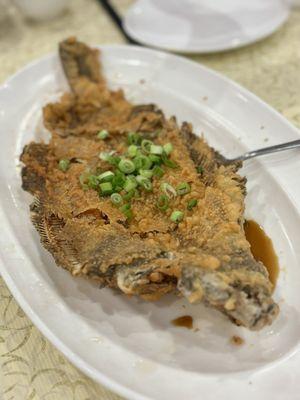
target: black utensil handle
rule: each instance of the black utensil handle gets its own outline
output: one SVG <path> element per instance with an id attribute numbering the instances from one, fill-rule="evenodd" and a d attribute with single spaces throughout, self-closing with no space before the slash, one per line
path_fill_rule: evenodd
<path id="1" fill-rule="evenodd" d="M 109 15 L 115 24 L 129 43 L 137 45 L 141 44 L 137 42 L 129 36 L 125 30 L 124 30 L 121 17 L 110 3 L 109 0 L 98 0 L 98 1 L 104 9 Z"/>

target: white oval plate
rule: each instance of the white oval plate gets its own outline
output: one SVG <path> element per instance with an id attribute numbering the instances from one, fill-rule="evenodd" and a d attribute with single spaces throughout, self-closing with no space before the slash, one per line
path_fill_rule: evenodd
<path id="1" fill-rule="evenodd" d="M 20 168 L 18 159 L 24 145 L 33 139 L 40 140 L 47 134 L 41 124 L 41 106 L 56 97 L 67 87 L 57 55 L 52 55 L 30 64 L 0 88 L 0 124 L 1 136 L 0 159 L 1 184 L 0 203 L 0 227 L 1 274 L 20 305 L 44 335 L 78 367 L 91 377 L 131 400 L 151 399 L 198 400 L 205 392 L 205 400 L 233 399 L 260 400 L 298 399 L 300 387 L 298 376 L 300 364 L 299 344 L 300 314 L 300 253 L 300 187 L 299 182 L 300 156 L 296 150 L 248 163 L 244 171 L 248 178 L 247 216 L 255 219 L 262 224 L 273 240 L 282 269 L 274 296 L 281 306 L 281 313 L 273 325 L 259 332 L 251 332 L 233 325 L 218 313 L 200 306 L 189 305 L 183 300 L 169 295 L 156 303 L 148 303 L 136 298 L 129 299 L 111 290 L 99 288 L 86 280 L 72 277 L 65 270 L 56 267 L 51 256 L 40 245 L 38 236 L 29 220 L 29 204 L 32 198 L 21 189 Z M 264 146 L 266 137 L 271 144 L 299 138 L 299 132 L 281 116 L 249 92 L 217 74 L 197 64 L 179 57 L 147 49 L 124 46 L 103 46 L 103 62 L 105 74 L 111 87 L 122 87 L 133 102 L 156 102 L 168 115 L 175 114 L 179 121 L 186 120 L 193 122 L 196 133 L 203 133 L 209 142 L 226 155 L 235 155 L 247 149 Z M 174 327 L 169 323 L 172 319 L 185 314 L 193 315 L 197 332 Z M 235 347 L 228 342 L 235 333 L 246 340 L 243 346 Z"/>
<path id="2" fill-rule="evenodd" d="M 140 42 L 149 46 L 160 48 L 167 50 L 189 53 L 207 53 L 227 50 L 240 47 L 260 40 L 268 36 L 278 29 L 287 19 L 289 14 L 289 6 L 286 0 L 253 0 L 249 1 L 231 0 L 214 1 L 210 0 L 138 0 L 129 9 L 124 18 L 124 28 L 131 37 Z"/>

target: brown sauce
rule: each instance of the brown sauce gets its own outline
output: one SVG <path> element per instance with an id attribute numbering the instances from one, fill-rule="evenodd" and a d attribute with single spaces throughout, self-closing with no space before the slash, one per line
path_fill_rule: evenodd
<path id="1" fill-rule="evenodd" d="M 244 225 L 245 232 L 246 238 L 250 244 L 252 253 L 256 261 L 260 261 L 264 264 L 268 271 L 271 282 L 275 287 L 279 272 L 279 267 L 278 258 L 275 252 L 271 239 L 266 235 L 264 231 L 259 224 L 252 220 L 247 220 Z"/>
<path id="2" fill-rule="evenodd" d="M 193 319 L 191 316 L 187 315 L 185 315 L 177 318 L 171 321 L 174 326 L 187 328 L 188 329 L 192 329 L 193 327 Z"/>
<path id="3" fill-rule="evenodd" d="M 244 344 L 244 339 L 239 336 L 235 335 L 233 336 L 232 336 L 230 340 L 231 344 L 238 346 L 240 346 Z"/>

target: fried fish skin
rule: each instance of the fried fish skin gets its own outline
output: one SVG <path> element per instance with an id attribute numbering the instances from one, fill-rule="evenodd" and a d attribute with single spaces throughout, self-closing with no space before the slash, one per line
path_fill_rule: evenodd
<path id="1" fill-rule="evenodd" d="M 245 180 L 237 172 L 240 165 L 223 165 L 221 155 L 208 146 L 204 139 L 193 134 L 191 124 L 185 123 L 179 126 L 174 117 L 169 119 L 154 105 L 133 105 L 127 101 L 122 91 L 112 91 L 108 89 L 99 64 L 99 52 L 71 38 L 60 43 L 59 52 L 64 70 L 72 92 L 64 94 L 58 103 L 48 104 L 44 109 L 44 125 L 52 132 L 49 144 L 32 142 L 24 148 L 21 159 L 24 164 L 22 172 L 23 189 L 28 191 L 36 198 L 31 207 L 32 221 L 40 234 L 42 243 L 53 256 L 57 264 L 67 269 L 74 275 L 78 275 L 99 281 L 102 285 L 117 288 L 129 295 L 137 295 L 147 300 L 154 300 L 171 291 L 181 292 L 191 303 L 202 302 L 221 311 L 235 323 L 256 330 L 272 322 L 280 310 L 272 298 L 272 288 L 267 271 L 263 264 L 254 260 L 243 230 L 244 216 Z M 155 206 L 156 200 L 160 193 L 160 179 L 153 179 L 153 191 L 132 200 L 133 219 L 129 223 L 121 212 L 107 198 L 101 197 L 93 190 L 83 190 L 78 178 L 87 168 L 106 170 L 108 165 L 98 157 L 100 152 L 113 150 L 121 154 L 126 150 L 126 140 L 128 132 L 138 132 L 146 138 L 156 137 L 157 144 L 173 143 L 172 159 L 180 166 L 175 169 L 166 169 L 163 180 L 175 187 L 182 182 L 188 182 L 192 192 L 174 198 L 171 208 L 161 213 Z M 171 221 L 170 216 L 173 209 L 184 211 L 184 219 L 176 225 Z M 71 161 L 68 170 L 62 172 L 57 166 L 60 159 L 67 159 Z M 103 129 L 110 133 L 106 140 L 97 140 L 97 132 Z M 193 210 L 187 210 L 186 205 L 192 199 L 198 200 Z"/>

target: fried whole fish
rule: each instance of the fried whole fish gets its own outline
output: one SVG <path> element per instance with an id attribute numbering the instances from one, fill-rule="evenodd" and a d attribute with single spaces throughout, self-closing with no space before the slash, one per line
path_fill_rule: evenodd
<path id="1" fill-rule="evenodd" d="M 41 237 L 42 244 L 53 256 L 57 264 L 68 270 L 74 275 L 95 279 L 105 286 L 116 288 L 129 295 L 137 295 L 147 300 L 156 300 L 166 293 L 176 291 L 186 297 L 190 303 L 202 302 L 221 311 L 235 323 L 253 330 L 259 329 L 272 322 L 278 313 L 279 308 L 272 298 L 272 285 L 268 278 L 268 272 L 262 263 L 254 260 L 243 230 L 244 216 L 245 180 L 237 172 L 239 164 L 223 165 L 222 156 L 209 146 L 204 140 L 193 134 L 191 125 L 185 122 L 179 127 L 174 116 L 168 120 L 155 105 L 133 105 L 125 99 L 122 90 L 112 91 L 108 89 L 99 64 L 99 51 L 88 47 L 71 37 L 59 44 L 59 52 L 64 71 L 72 91 L 63 95 L 59 102 L 47 105 L 43 111 L 45 125 L 52 134 L 49 144 L 31 142 L 24 149 L 20 159 L 24 164 L 22 172 L 23 189 L 30 192 L 35 198 L 31 206 L 32 220 Z M 87 170 L 107 171 L 110 167 L 106 160 L 99 159 L 99 153 L 112 151 L 122 155 L 127 148 L 126 139 L 129 132 L 138 132 L 145 139 L 155 139 L 157 145 L 173 143 L 172 159 L 179 168 L 166 168 L 162 178 L 153 178 L 153 190 L 131 199 L 133 217 L 130 221 L 107 197 L 99 197 L 97 191 L 90 189 L 84 191 L 79 179 Z M 191 191 L 183 196 L 177 196 L 172 199 L 172 206 L 163 212 L 157 209 L 156 204 L 162 181 L 175 187 L 182 182 L 189 182 Z M 180 210 L 185 214 L 183 220 L 176 225 L 170 218 L 173 209 Z M 58 167 L 60 159 L 69 159 L 70 165 L 66 171 L 61 171 Z M 109 138 L 100 141 L 96 134 L 103 129 L 109 131 Z M 191 210 L 186 208 L 189 200 L 198 201 Z"/>

